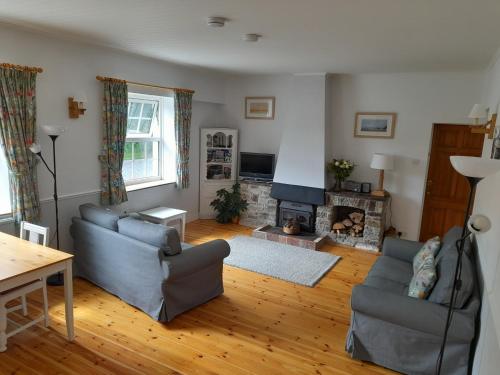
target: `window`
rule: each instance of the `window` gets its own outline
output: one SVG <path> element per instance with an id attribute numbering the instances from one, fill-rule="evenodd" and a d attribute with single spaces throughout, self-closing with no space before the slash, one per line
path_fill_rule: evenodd
<path id="1" fill-rule="evenodd" d="M 125 147 L 124 163 L 122 171 L 125 182 L 128 187 L 141 184 L 157 182 L 166 183 L 175 181 L 175 145 L 174 122 L 174 105 L 172 97 L 157 96 L 134 93 L 129 93 L 127 136 Z"/>
<path id="2" fill-rule="evenodd" d="M 9 215 L 9 217 L 11 213 L 10 190 L 10 185 L 8 173 L 8 168 L 6 159 L 4 154 L 3 145 L 0 145 L 0 217 Z"/>

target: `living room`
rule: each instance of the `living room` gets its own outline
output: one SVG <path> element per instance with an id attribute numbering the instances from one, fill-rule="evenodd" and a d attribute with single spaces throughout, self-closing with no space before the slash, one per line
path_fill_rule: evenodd
<path id="1" fill-rule="evenodd" d="M 472 210 L 466 210 L 469 188 L 460 163 L 452 165 L 449 155 L 483 156 L 469 170 L 488 172 L 496 167 L 500 139 L 494 121 L 500 102 L 499 5 L 491 1 L 406 4 L 334 1 L 234 3 L 230 1 L 180 2 L 49 2 L 20 1 L 14 4 L 0 1 L 0 111 L 5 112 L 8 71 L 36 73 L 33 118 L 35 139 L 25 140 L 23 152 L 37 144 L 29 159 L 35 162 L 36 212 L 21 208 L 14 213 L 12 199 L 19 174 L 9 162 L 13 156 L 3 133 L 0 163 L 1 219 L 2 245 L 19 235 L 21 220 L 49 229 L 48 247 L 76 257 L 63 259 L 74 266 L 73 290 L 68 290 L 67 268 L 48 287 L 48 328 L 39 323 L 7 338 L 5 351 L 0 353 L 2 373 L 377 373 L 432 374 L 442 356 L 442 374 L 494 374 L 500 363 L 498 241 L 500 175 L 496 173 L 478 183 Z M 391 253 L 398 257 L 439 233 L 444 244 L 448 229 L 470 225 L 456 250 L 461 255 L 470 231 L 477 265 L 477 302 L 472 292 L 461 308 L 431 302 L 437 285 L 418 298 L 410 298 L 407 279 L 403 305 L 390 305 L 393 318 L 418 302 L 440 307 L 429 323 L 386 322 L 381 316 L 367 314 L 356 300 L 374 276 L 375 265 Z M 166 206 L 176 213 L 174 225 L 160 233 L 185 244 L 154 265 L 166 280 L 162 285 L 148 267 L 158 259 L 123 255 L 116 263 L 100 257 L 108 248 L 120 255 L 129 240 L 94 230 L 85 222 L 98 208 L 108 207 L 134 240 L 151 234 L 144 211 Z M 106 146 L 106 100 L 106 88 L 123 85 L 128 96 L 125 118 L 129 148 L 122 150 L 124 169 L 111 166 L 115 150 Z M 239 180 L 244 207 L 230 224 L 217 223 L 212 205 L 217 189 L 230 189 Z M 314 216 L 310 232 L 297 238 L 280 230 L 286 224 L 304 229 L 280 209 L 284 200 L 309 205 Z M 244 181 L 240 163 L 255 156 L 273 156 L 271 181 Z M 44 312 L 43 294 L 28 292 L 28 317 L 17 310 L 8 314 L 7 330 Z M 178 133 L 179 93 L 192 98 L 182 142 Z M 110 186 L 104 201 L 103 172 L 122 175 L 124 183 L 119 194 Z M 447 142 L 479 142 L 457 152 L 434 147 L 442 131 Z M 352 166 L 339 191 L 335 178 L 335 160 L 347 160 Z M 70 291 L 74 307 L 74 341 L 67 341 L 67 302 Z M 346 220 L 373 234 L 364 244 L 342 224 Z M 461 203 L 433 207 L 432 194 L 450 194 Z M 358 208 L 337 219 L 333 206 L 352 206 L 353 196 L 358 199 Z M 387 121 L 383 132 L 363 130 L 363 121 Z M 158 117 L 136 114 L 132 107 L 150 103 Z M 465 289 L 466 264 L 461 262 L 462 286 L 450 285 L 460 298 Z M 175 273 L 198 267 L 183 284 Z M 0 294 L 12 287 L 2 268 Z M 435 188 L 431 176 L 444 179 L 449 190 Z M 212 136 L 220 131 L 226 137 L 222 148 Z M 255 232 L 267 227 L 280 229 L 279 235 Z M 148 139 L 143 138 L 141 121 L 150 124 Z M 221 162 L 211 149 L 226 149 Z M 155 284 L 156 303 L 145 288 Z M 432 152 L 448 153 L 445 159 L 432 159 Z M 362 205 L 381 205 L 382 215 Z M 182 256 L 196 252 L 201 256 L 182 262 Z M 387 332 L 368 331 L 378 324 Z M 294 262 L 304 250 L 312 254 Z M 312 244 L 297 242 L 310 235 Z M 286 263 L 282 254 L 294 249 Z M 379 156 L 386 167 L 373 164 Z M 137 274 L 133 288 L 126 282 Z M 397 248 L 400 239 L 410 248 Z M 445 271 L 437 269 L 438 283 Z M 448 324 L 448 340 L 442 340 Z M 375 349 L 369 338 L 381 344 Z M 449 324 L 447 312 L 454 311 Z"/>

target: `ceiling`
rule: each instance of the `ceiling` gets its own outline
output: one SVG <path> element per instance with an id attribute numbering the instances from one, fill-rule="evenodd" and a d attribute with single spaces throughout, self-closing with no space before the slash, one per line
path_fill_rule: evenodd
<path id="1" fill-rule="evenodd" d="M 141 0 L 0 0 L 0 22 L 29 28 L 59 37 L 85 41 L 167 61 L 241 73 L 301 73 L 322 72 L 339 73 L 431 71 L 477 69 L 487 67 L 500 45 L 500 0 L 494 0 Z M 206 27 L 206 16 L 223 16 L 229 19 L 225 27 L 219 29 Z M 240 40 L 243 33 L 260 33 L 263 37 L 258 43 L 250 43 Z"/>

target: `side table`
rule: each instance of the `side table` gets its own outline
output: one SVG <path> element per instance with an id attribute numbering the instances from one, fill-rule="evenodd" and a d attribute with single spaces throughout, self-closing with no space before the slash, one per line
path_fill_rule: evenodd
<path id="1" fill-rule="evenodd" d="M 164 207 L 155 208 L 140 212 L 139 213 L 145 220 L 153 222 L 158 224 L 162 224 L 167 226 L 169 222 L 176 220 L 181 220 L 181 230 L 180 237 L 182 242 L 184 242 L 185 236 L 185 231 L 186 217 L 187 211 L 172 208 Z"/>

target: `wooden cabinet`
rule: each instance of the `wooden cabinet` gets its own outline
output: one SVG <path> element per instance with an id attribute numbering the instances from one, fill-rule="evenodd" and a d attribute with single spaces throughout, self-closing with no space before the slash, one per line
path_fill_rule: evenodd
<path id="1" fill-rule="evenodd" d="M 202 128 L 200 136 L 200 200 L 199 214 L 200 218 L 211 218 L 215 217 L 213 210 L 210 206 L 210 202 L 216 198 L 216 191 L 223 188 L 230 189 L 237 179 L 238 169 L 237 159 L 238 157 L 238 130 L 229 128 Z"/>

